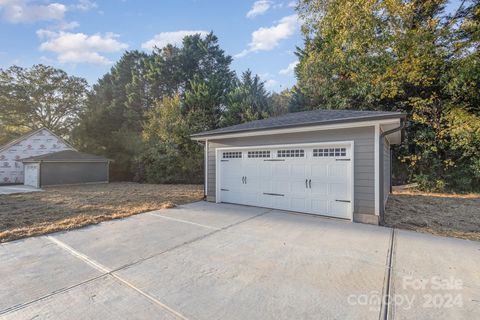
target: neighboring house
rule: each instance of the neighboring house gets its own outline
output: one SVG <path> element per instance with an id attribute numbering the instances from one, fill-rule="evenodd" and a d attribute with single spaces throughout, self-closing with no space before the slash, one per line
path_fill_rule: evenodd
<path id="1" fill-rule="evenodd" d="M 392 112 L 333 110 L 317 110 L 288 114 L 191 135 L 193 140 L 205 142 L 205 192 L 207 201 L 234 203 L 329 216 L 367 223 L 378 224 L 381 219 L 390 190 L 390 146 L 401 143 L 405 114 Z"/>
<path id="2" fill-rule="evenodd" d="M 22 163 L 18 160 L 29 157 L 66 150 L 75 150 L 72 146 L 49 130 L 45 128 L 41 128 L 27 134 L 0 147 L 0 184 L 5 184 L 24 183 L 24 171 Z"/>
<path id="3" fill-rule="evenodd" d="M 101 156 L 83 153 L 73 150 L 62 151 L 30 157 L 25 159 L 21 159 L 24 165 L 25 179 L 24 184 L 38 188 L 45 186 L 72 184 L 95 183 L 108 183 L 109 179 L 109 166 L 110 160 Z"/>

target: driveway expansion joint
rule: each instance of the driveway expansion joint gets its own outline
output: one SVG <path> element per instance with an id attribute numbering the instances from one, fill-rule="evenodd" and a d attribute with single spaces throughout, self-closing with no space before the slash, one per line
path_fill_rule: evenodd
<path id="1" fill-rule="evenodd" d="M 391 305 L 391 292 L 393 292 L 393 281 L 392 277 L 394 265 L 394 259 L 396 243 L 396 229 L 392 227 L 390 237 L 389 246 L 388 253 L 387 251 L 386 270 L 384 280 L 384 285 L 382 291 L 382 296 L 380 312 L 379 316 L 379 320 L 386 320 L 393 319 L 393 309 Z"/>

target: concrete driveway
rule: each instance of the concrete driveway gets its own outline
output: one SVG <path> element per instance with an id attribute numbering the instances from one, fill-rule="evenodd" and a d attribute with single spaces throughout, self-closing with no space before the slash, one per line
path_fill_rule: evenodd
<path id="1" fill-rule="evenodd" d="M 480 243 L 432 236 L 311 216 L 259 208 L 199 202 L 172 209 L 152 212 L 72 231 L 0 244 L 0 319 L 381 319 L 471 319 L 480 318 Z"/>
<path id="2" fill-rule="evenodd" d="M 4 186 L 0 186 L 0 195 L 5 194 L 13 194 L 22 193 L 37 192 L 44 191 L 41 189 L 35 188 L 31 186 L 21 185 L 2 185 Z"/>

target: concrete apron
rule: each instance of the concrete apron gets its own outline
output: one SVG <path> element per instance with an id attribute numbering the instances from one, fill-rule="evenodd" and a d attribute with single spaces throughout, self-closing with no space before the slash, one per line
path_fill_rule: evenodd
<path id="1" fill-rule="evenodd" d="M 393 243 L 392 269 L 388 269 L 391 229 L 250 207 L 199 202 L 175 209 L 163 210 L 72 231 L 7 243 L 0 246 L 0 274 L 3 280 L 0 286 L 0 319 L 28 319 L 38 316 L 44 319 L 117 318 L 140 319 L 243 319 L 247 318 L 280 319 L 304 318 L 319 319 L 343 318 L 378 319 L 382 311 L 399 319 L 408 318 L 415 313 L 402 313 L 398 304 L 388 309 L 380 302 L 390 286 L 390 295 L 397 292 L 402 270 L 416 266 L 427 274 L 431 266 L 421 258 L 431 245 L 451 248 L 451 254 L 434 264 L 443 277 L 455 274 L 472 279 L 467 286 L 473 290 L 463 290 L 464 298 L 469 301 L 466 315 L 473 316 L 479 314 L 474 301 L 480 283 L 475 265 L 462 262 L 478 253 L 479 243 L 425 236 L 419 254 L 415 256 L 417 240 L 408 240 L 414 233 L 398 232 Z M 451 266 L 457 266 L 458 273 L 452 273 Z M 434 318 L 443 318 L 441 313 Z"/>

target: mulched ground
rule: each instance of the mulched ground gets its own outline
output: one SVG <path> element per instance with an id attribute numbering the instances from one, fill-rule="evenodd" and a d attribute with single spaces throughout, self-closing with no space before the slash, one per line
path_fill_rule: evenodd
<path id="1" fill-rule="evenodd" d="M 71 186 L 48 187 L 42 192 L 7 195 L 0 195 L 0 242 L 9 241 L 20 238 L 82 227 L 86 225 L 94 224 L 104 221 L 121 218 L 140 213 L 200 200 L 203 196 L 203 185 L 165 185 L 126 183 L 111 183 L 109 184 L 98 184 Z"/>
<path id="2" fill-rule="evenodd" d="M 480 194 L 463 195 L 443 194 L 425 193 L 414 191 L 397 191 L 390 195 L 387 205 L 385 216 L 385 225 L 393 227 L 440 235 L 480 241 Z"/>

